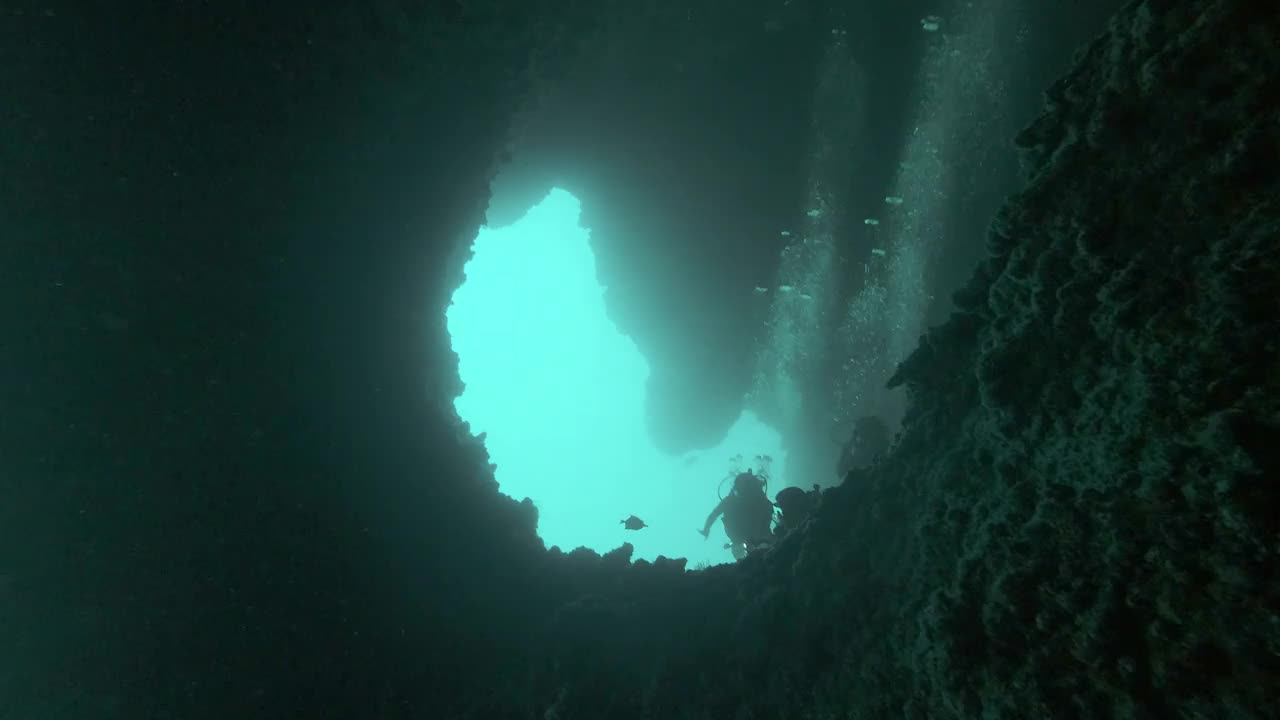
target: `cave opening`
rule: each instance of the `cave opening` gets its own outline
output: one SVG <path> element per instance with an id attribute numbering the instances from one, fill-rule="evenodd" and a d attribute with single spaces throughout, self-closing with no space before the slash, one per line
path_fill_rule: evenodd
<path id="1" fill-rule="evenodd" d="M 455 402 L 455 409 L 474 435 L 482 435 L 501 491 L 516 499 L 530 498 L 539 510 L 538 532 L 544 543 L 567 551 L 582 546 L 603 553 L 629 542 L 635 547 L 633 558 L 652 560 L 659 556 L 688 558 L 691 567 L 732 561 L 719 524 L 707 540 L 697 532 L 727 486 L 721 481 L 739 469 L 761 470 L 762 456 L 771 478 L 784 478 L 786 459 L 780 434 L 749 411 L 743 412 L 717 445 L 677 457 L 657 449 L 645 425 L 645 394 L 650 365 L 636 344 L 609 320 L 588 231 L 579 224 L 581 204 L 570 192 L 556 188 L 515 223 L 501 227 L 482 227 L 474 241 L 463 284 L 455 291 L 445 316 L 465 389 Z M 627 530 L 621 521 L 634 514 L 648 525 L 639 531 Z"/>

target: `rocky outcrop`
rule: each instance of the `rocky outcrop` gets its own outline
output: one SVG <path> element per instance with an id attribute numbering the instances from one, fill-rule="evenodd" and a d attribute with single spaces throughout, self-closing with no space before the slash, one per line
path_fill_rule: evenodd
<path id="1" fill-rule="evenodd" d="M 1280 177 L 1272 161 L 1280 147 L 1278 18 L 1254 3 L 1221 1 L 1192 3 L 1138 2 L 1125 9 L 1050 91 L 1047 109 L 1018 139 L 1028 162 L 1028 186 L 1005 204 L 990 232 L 989 256 L 957 299 L 952 319 L 929 333 L 891 381 L 909 388 L 913 404 L 893 455 L 826 494 L 821 510 L 805 531 L 733 569 L 687 579 L 677 597 L 655 607 L 614 605 L 619 628 L 645 622 L 665 639 L 607 647 L 590 668 L 571 675 L 557 706 L 560 717 L 587 717 L 591 708 L 607 708 L 610 717 L 752 718 L 797 717 L 1023 718 L 1028 717 L 1267 717 L 1280 680 L 1279 499 L 1274 491 L 1280 434 L 1276 337 L 1280 327 Z M 704 619 L 695 631 L 664 620 L 676 602 L 697 609 Z M 735 584 L 733 598 L 703 585 L 713 576 Z"/>

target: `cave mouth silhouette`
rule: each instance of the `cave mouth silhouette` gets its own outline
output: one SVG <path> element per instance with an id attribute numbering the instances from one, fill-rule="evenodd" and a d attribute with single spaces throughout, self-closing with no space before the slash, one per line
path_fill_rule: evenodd
<path id="1" fill-rule="evenodd" d="M 499 228 L 482 227 L 474 241 L 463 284 L 454 292 L 445 316 L 465 390 L 455 401 L 455 409 L 474 435 L 483 435 L 500 489 L 515 500 L 530 498 L 539 510 L 539 534 L 546 545 L 568 550 L 584 546 L 601 554 L 631 541 L 635 559 L 653 560 L 659 556 L 687 558 L 691 567 L 732 561 L 719 526 L 707 540 L 697 532 L 717 500 L 723 478 L 738 469 L 759 468 L 758 456 L 769 456 L 771 477 L 784 478 L 786 458 L 780 434 L 745 410 L 716 446 L 677 457 L 658 450 L 646 431 L 644 410 L 649 364 L 634 342 L 614 325 L 607 315 L 588 230 L 579 225 L 581 203 L 567 191 L 556 188 L 515 223 Z M 629 532 L 620 521 L 632 515 L 642 518 L 648 527 Z"/>

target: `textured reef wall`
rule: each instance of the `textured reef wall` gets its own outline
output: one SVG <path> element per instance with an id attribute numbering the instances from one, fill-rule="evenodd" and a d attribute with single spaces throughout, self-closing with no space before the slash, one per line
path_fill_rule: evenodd
<path id="1" fill-rule="evenodd" d="M 1076 69 L 1050 89 L 1047 112 L 1020 135 L 1032 180 L 1000 213 L 988 238 L 991 257 L 957 299 L 960 313 L 900 371 L 916 400 L 912 432 L 953 433 L 952 460 L 908 471 L 927 525 L 920 530 L 919 567 L 940 569 L 916 578 L 936 588 L 921 608 L 921 639 L 934 639 L 932 652 L 914 651 L 919 690 L 972 714 L 995 707 L 1010 715 L 1056 711 L 1091 716 L 1151 714 L 1219 717 L 1262 712 L 1280 671 L 1280 586 L 1273 574 L 1277 555 L 1276 439 L 1280 284 L 1280 177 L 1271 161 L 1280 146 L 1276 15 L 1245 3 L 1148 3 L 1131 6 L 1087 52 Z M 977 402 L 967 413 L 947 417 L 949 403 L 932 400 L 956 391 Z M 954 370 L 951 379 L 935 374 L 945 364 Z"/>
<path id="2" fill-rule="evenodd" d="M 292 5 L 178 4 L 123 18 L 111 9 L 6 11 L 13 62 L 0 65 L 17 111 L 6 117 L 0 195 L 4 403 L 0 430 L 0 718 L 626 718 L 1273 717 L 1278 688 L 1277 479 L 1280 285 L 1276 159 L 1280 154 L 1280 17 L 1251 0 L 1132 3 L 1051 92 L 1046 113 L 1021 135 L 1029 181 L 993 224 L 988 252 L 948 322 L 929 333 L 895 378 L 914 399 L 895 453 L 831 491 L 803 531 L 735 566 L 687 573 L 682 561 L 629 564 L 627 548 L 608 554 L 545 552 L 535 534 L 536 510 L 499 494 L 482 447 L 463 433 L 448 405 L 459 385 L 440 310 L 457 283 L 510 117 L 530 88 L 529 64 L 555 76 L 599 20 L 600 3 L 527 5 L 463 2 L 411 8 L 392 1 L 301 13 Z"/>
<path id="3" fill-rule="evenodd" d="M 1272 717 L 1280 678 L 1279 500 L 1275 487 L 1280 439 L 1280 178 L 1274 160 L 1280 156 L 1280 17 L 1255 2 L 1137 2 L 1126 8 L 1049 93 L 1045 113 L 1017 138 L 1027 160 L 1028 185 L 1005 205 L 989 232 L 989 256 L 962 292 L 951 320 L 929 333 L 891 382 L 908 386 L 913 404 L 897 449 L 888 460 L 827 493 L 822 509 L 803 532 L 735 567 L 672 581 L 669 593 L 569 605 L 559 619 L 575 633 L 609 638 L 602 645 L 566 645 L 553 674 L 562 685 L 547 717 L 589 717 L 770 718 Z"/>

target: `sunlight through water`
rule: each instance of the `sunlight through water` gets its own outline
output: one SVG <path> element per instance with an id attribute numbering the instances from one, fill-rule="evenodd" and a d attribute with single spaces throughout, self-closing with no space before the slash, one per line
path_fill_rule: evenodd
<path id="1" fill-rule="evenodd" d="M 633 341 L 608 319 L 587 230 L 579 226 L 580 205 L 574 196 L 557 188 L 520 220 L 504 228 L 481 228 L 465 269 L 466 281 L 455 293 L 446 317 L 465 390 L 454 404 L 475 435 L 482 433 L 502 491 L 516 499 L 531 498 L 539 510 L 539 533 L 548 547 L 556 545 L 567 551 L 582 545 L 602 553 L 629 541 L 635 546 L 635 558 L 686 557 L 693 565 L 731 561 L 719 524 L 707 541 L 697 532 L 722 491 L 721 482 L 733 468 L 757 468 L 757 456 L 772 457 L 771 476 L 785 478 L 780 436 L 749 412 L 743 413 L 718 446 L 675 458 L 654 448 L 644 426 L 644 395 L 649 366 Z M 634 513 L 649 525 L 640 531 L 627 531 L 620 522 Z M 783 486 L 771 482 L 770 495 Z"/>

